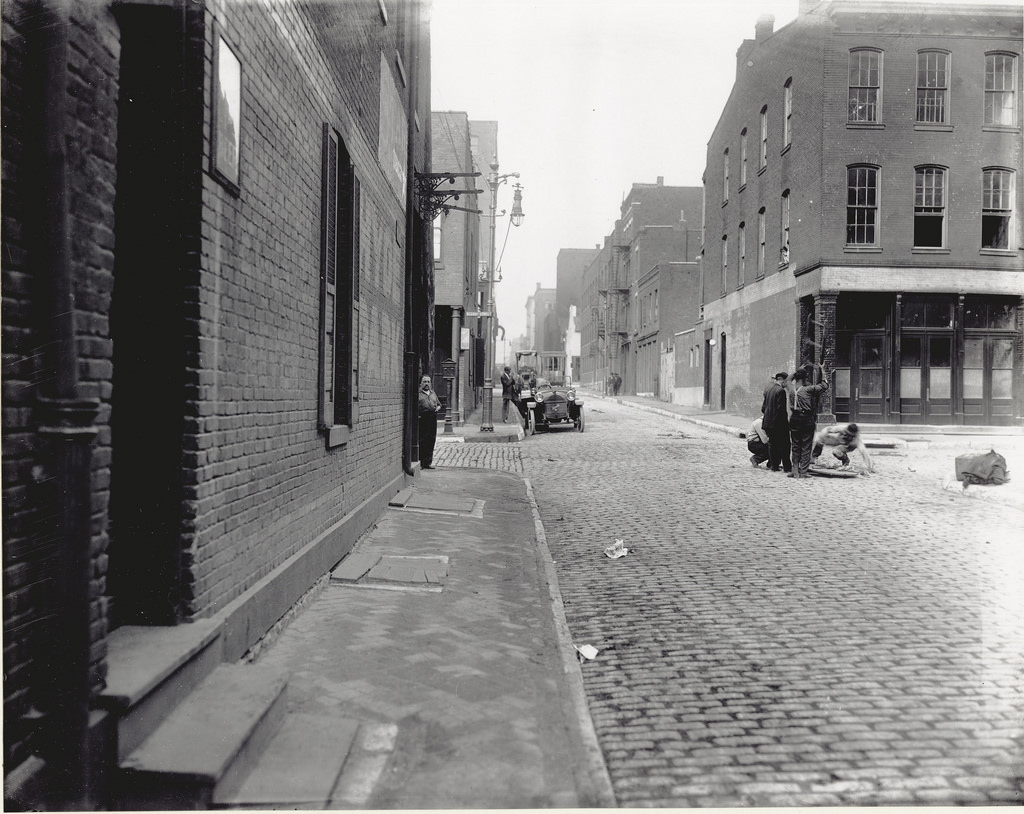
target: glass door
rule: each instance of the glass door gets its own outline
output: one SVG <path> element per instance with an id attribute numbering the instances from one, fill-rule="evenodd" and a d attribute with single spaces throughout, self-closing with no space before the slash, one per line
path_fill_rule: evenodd
<path id="1" fill-rule="evenodd" d="M 965 423 L 980 425 L 1003 425 L 1013 423 L 1013 339 L 1007 336 L 977 335 L 967 335 L 964 341 L 963 390 L 963 410 Z"/>
<path id="2" fill-rule="evenodd" d="M 952 333 L 905 332 L 901 335 L 899 393 L 902 423 L 916 424 L 937 423 L 952 423 Z"/>
<path id="3" fill-rule="evenodd" d="M 849 380 L 848 385 L 837 369 L 837 398 L 848 394 L 850 421 L 883 421 L 887 418 L 885 386 L 886 372 L 885 334 L 868 335 L 860 334 L 851 338 Z"/>

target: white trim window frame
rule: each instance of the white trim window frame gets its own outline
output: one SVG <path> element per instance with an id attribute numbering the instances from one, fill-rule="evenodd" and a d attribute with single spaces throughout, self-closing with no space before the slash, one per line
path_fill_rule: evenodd
<path id="1" fill-rule="evenodd" d="M 1017 56 L 1008 52 L 990 52 L 985 54 L 984 104 L 984 125 L 1002 127 L 1016 127 L 1016 104 Z"/>
<path id="2" fill-rule="evenodd" d="M 949 119 L 950 54 L 945 51 L 933 50 L 918 51 L 917 60 L 917 80 L 915 121 L 920 124 L 947 124 Z"/>
<path id="3" fill-rule="evenodd" d="M 746 185 L 747 181 L 747 128 L 745 127 L 741 130 L 740 137 L 740 175 L 739 184 L 741 189 Z"/>
<path id="4" fill-rule="evenodd" d="M 791 146 L 792 142 L 793 88 L 793 78 L 789 77 L 784 84 L 784 120 L 783 143 L 783 151 L 787 147 Z"/>
<path id="5" fill-rule="evenodd" d="M 981 249 L 986 250 L 1010 250 L 1014 232 L 1014 214 L 1013 205 L 1015 190 L 1015 174 L 1012 169 L 1001 167 L 985 167 L 983 171 Z"/>
<path id="6" fill-rule="evenodd" d="M 946 248 L 946 207 L 947 195 L 946 168 L 933 165 L 915 167 L 913 248 Z"/>
<path id="7" fill-rule="evenodd" d="M 883 53 L 880 49 L 866 48 L 856 48 L 849 51 L 848 122 L 856 124 L 876 124 L 881 122 L 883 65 Z"/>
<path id="8" fill-rule="evenodd" d="M 764 170 L 767 165 L 768 143 L 768 106 L 764 105 L 760 112 L 760 143 L 759 166 L 759 171 Z"/>
<path id="9" fill-rule="evenodd" d="M 879 167 L 872 165 L 850 165 L 847 169 L 847 205 L 846 246 L 851 248 L 874 247 L 879 245 Z"/>

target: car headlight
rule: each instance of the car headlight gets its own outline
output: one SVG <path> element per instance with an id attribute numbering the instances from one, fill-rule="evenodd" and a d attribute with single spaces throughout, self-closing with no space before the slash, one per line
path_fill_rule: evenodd
<path id="1" fill-rule="evenodd" d="M 538 403 L 543 402 L 544 398 L 544 394 L 539 392 L 535 394 L 535 398 Z"/>
<path id="2" fill-rule="evenodd" d="M 575 390 L 570 389 L 567 393 L 567 398 L 570 400 L 575 400 L 576 396 L 576 394 Z"/>

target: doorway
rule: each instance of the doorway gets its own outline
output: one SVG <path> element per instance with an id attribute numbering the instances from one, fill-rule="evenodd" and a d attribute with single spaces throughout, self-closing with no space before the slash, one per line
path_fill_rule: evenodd
<path id="1" fill-rule="evenodd" d="M 952 422 L 952 363 L 953 331 L 933 332 L 913 332 L 903 331 L 900 342 L 899 403 L 903 423 L 914 424 L 940 423 L 944 424 Z"/>
<path id="2" fill-rule="evenodd" d="M 181 14 L 169 8 L 125 5 L 120 8 L 121 46 L 114 281 L 110 320 L 114 348 L 111 411 L 112 452 L 109 521 L 110 544 L 107 586 L 111 626 L 174 624 L 184 615 L 181 584 L 182 476 L 185 371 L 183 234 L 185 205 L 182 160 L 185 138 Z"/>
<path id="3" fill-rule="evenodd" d="M 725 411 L 727 407 L 726 402 L 726 377 L 727 361 L 726 334 L 723 332 L 720 336 L 720 410 Z"/>

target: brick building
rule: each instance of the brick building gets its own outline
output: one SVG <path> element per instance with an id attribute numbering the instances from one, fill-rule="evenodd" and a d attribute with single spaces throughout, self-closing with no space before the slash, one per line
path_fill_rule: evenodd
<path id="1" fill-rule="evenodd" d="M 580 324 L 581 338 L 581 382 L 586 386 L 602 388 L 611 372 L 621 376 L 623 393 L 647 392 L 662 395 L 662 355 L 681 326 L 692 326 L 697 318 L 698 281 L 691 264 L 699 251 L 698 224 L 702 202 L 700 187 L 665 186 L 660 176 L 655 184 L 635 183 L 620 205 L 620 216 L 596 258 L 585 270 L 582 283 Z"/>
<path id="2" fill-rule="evenodd" d="M 564 338 L 565 364 L 564 368 L 565 376 L 572 381 L 578 381 L 580 372 L 580 337 L 578 328 L 583 276 L 586 269 L 600 253 L 600 245 L 592 249 L 563 248 L 559 250 L 556 261 L 556 293 L 555 312 L 561 334 Z"/>
<path id="3" fill-rule="evenodd" d="M 1020 424 L 1024 267 L 1022 262 L 1021 15 L 1017 6 L 925 6 L 895 3 L 803 1 L 797 19 L 775 33 L 771 18 L 757 21 L 756 36 L 738 49 L 736 82 L 707 147 L 701 305 L 704 383 L 703 401 L 708 407 L 757 414 L 764 385 L 773 373 L 813 359 L 836 371 L 823 413 L 840 419 L 895 424 Z"/>
<path id="4" fill-rule="evenodd" d="M 454 173 L 453 180 L 442 181 L 437 190 L 441 193 L 459 189 L 482 191 L 478 194 L 448 198 L 432 223 L 435 284 L 435 342 L 432 364 L 436 391 L 446 399 L 446 383 L 441 377 L 441 364 L 446 358 L 457 362 L 457 377 L 453 386 L 453 419 L 457 424 L 478 405 L 482 380 L 477 380 L 484 363 L 478 319 L 465 316 L 481 310 L 482 285 L 479 272 L 480 253 L 490 249 L 481 246 L 481 204 L 486 204 L 485 179 L 487 167 L 480 167 L 474 154 L 471 125 L 465 112 L 432 112 L 432 169 L 435 174 Z M 468 177 L 474 173 L 480 173 L 480 177 Z"/>
<path id="5" fill-rule="evenodd" d="M 414 470 L 416 377 L 431 366 L 432 274 L 429 231 L 417 208 L 414 178 L 430 168 L 429 36 L 420 3 L 391 0 L 291 4 L 6 0 L 3 13 L 3 468 L 5 798 L 12 807 L 114 807 L 125 804 L 119 762 L 152 730 L 169 697 L 242 655 L 349 550 Z"/>

